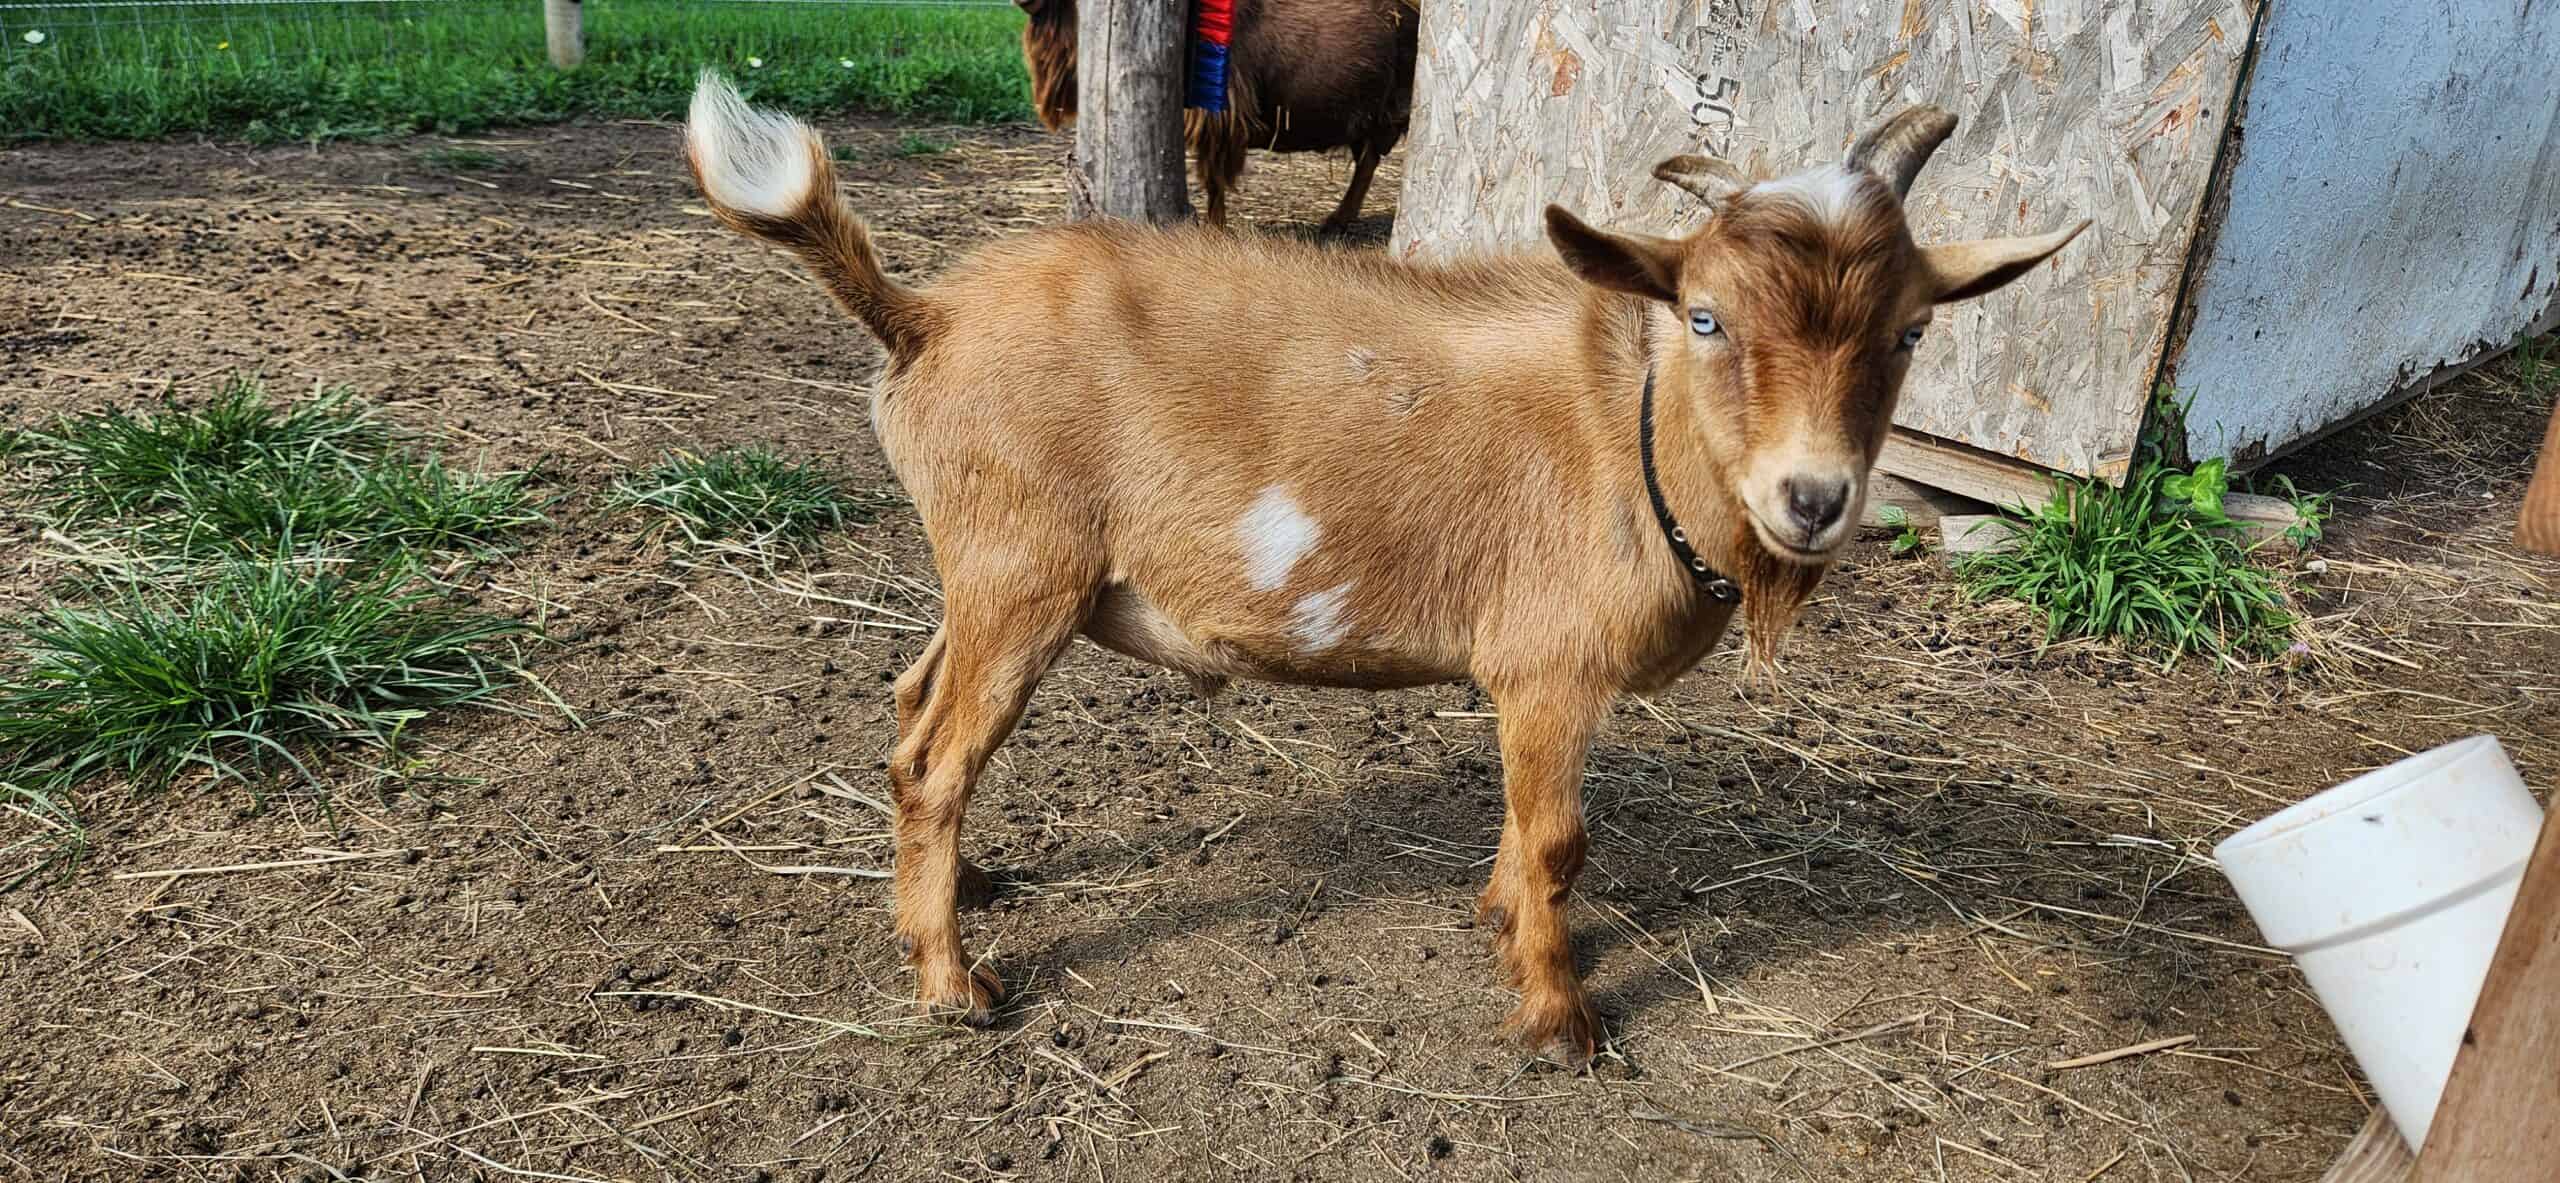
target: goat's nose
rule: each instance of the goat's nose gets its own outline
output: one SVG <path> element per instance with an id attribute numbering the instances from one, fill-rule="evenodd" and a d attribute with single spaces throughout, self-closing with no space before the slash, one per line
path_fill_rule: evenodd
<path id="1" fill-rule="evenodd" d="M 1847 503 L 1849 488 L 1846 482 L 1788 478 L 1784 483 L 1789 511 L 1794 523 L 1810 538 L 1819 535 L 1839 520 Z"/>

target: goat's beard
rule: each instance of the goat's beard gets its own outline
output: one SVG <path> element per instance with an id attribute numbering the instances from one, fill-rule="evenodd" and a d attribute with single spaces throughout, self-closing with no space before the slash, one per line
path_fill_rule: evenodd
<path id="1" fill-rule="evenodd" d="M 1811 565 L 1768 553 L 1745 523 L 1738 552 L 1746 556 L 1736 574 L 1742 595 L 1741 608 L 1744 619 L 1745 681 L 1765 681 L 1774 689 L 1781 671 L 1778 660 L 1780 646 L 1803 606 L 1829 569 L 1829 562 Z"/>

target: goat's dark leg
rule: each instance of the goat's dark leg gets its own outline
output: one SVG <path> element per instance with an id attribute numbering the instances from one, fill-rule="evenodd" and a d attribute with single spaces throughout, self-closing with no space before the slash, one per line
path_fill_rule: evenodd
<path id="1" fill-rule="evenodd" d="M 1226 197 L 1239 181 L 1244 167 L 1247 125 L 1235 112 L 1220 116 L 1200 116 L 1186 127 L 1186 142 L 1194 161 L 1194 169 L 1205 199 L 1202 220 L 1211 226 L 1226 227 Z"/>
<path id="2" fill-rule="evenodd" d="M 1202 180 L 1206 201 L 1205 221 L 1210 225 L 1221 228 L 1226 227 L 1225 187 L 1220 178 L 1213 176 L 1204 176 Z"/>
<path id="3" fill-rule="evenodd" d="M 1348 232 L 1359 219 L 1376 170 L 1384 154 L 1384 148 L 1377 141 L 1367 141 L 1358 146 L 1354 173 L 1346 192 L 1335 210 L 1322 225 L 1321 234 L 1340 235 Z"/>
<path id="4" fill-rule="evenodd" d="M 1479 899 L 1479 921 L 1494 932 L 1498 957 L 1510 981 L 1521 991 L 1521 1002 L 1504 1024 L 1507 1031 L 1530 1049 L 1573 1068 L 1587 1063 L 1596 1046 L 1600 1023 L 1575 968 L 1564 904 L 1584 862 L 1587 840 L 1583 825 L 1581 787 L 1584 759 L 1607 708 L 1608 696 L 1581 687 L 1495 687 L 1505 779 L 1506 816 L 1492 877 Z"/>

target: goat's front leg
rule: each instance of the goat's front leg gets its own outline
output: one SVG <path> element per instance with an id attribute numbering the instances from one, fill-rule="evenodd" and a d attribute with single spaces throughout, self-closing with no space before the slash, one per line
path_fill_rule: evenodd
<path id="1" fill-rule="evenodd" d="M 1320 233 L 1329 236 L 1337 236 L 1348 232 L 1360 218 L 1375 172 L 1382 159 L 1384 149 L 1374 142 L 1365 142 L 1358 146 L 1354 173 L 1347 189 L 1336 209 L 1321 226 Z"/>
<path id="2" fill-rule="evenodd" d="M 1586 1064 L 1596 1047 L 1600 1025 L 1574 966 L 1565 902 L 1584 862 L 1586 846 L 1581 797 L 1583 762 L 1608 703 L 1608 695 L 1564 688 L 1495 689 L 1505 776 L 1506 816 L 1493 874 L 1479 901 L 1479 920 L 1495 934 L 1497 956 L 1522 1000 L 1504 1025 L 1510 1034 L 1532 1050 L 1573 1068 Z"/>

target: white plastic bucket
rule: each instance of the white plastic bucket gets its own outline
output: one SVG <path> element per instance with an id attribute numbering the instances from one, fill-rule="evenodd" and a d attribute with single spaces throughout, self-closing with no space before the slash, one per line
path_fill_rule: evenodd
<path id="1" fill-rule="evenodd" d="M 2409 1145 L 2421 1147 L 2542 822 L 2542 813 L 2496 739 L 2485 734 L 2451 743 L 2367 773 L 2253 824 L 2218 845 L 2214 855 L 2269 943 L 2290 953 Z"/>

